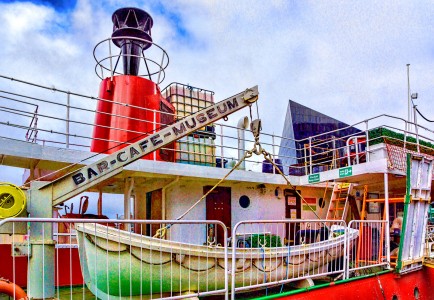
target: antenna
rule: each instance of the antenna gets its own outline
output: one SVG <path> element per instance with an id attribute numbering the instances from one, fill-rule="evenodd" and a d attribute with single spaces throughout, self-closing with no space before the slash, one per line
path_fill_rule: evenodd
<path id="1" fill-rule="evenodd" d="M 409 124 L 408 125 L 410 128 L 408 128 L 408 131 L 410 131 L 412 119 L 411 118 L 411 102 L 410 77 L 410 64 L 407 64 L 407 85 L 408 91 L 407 89 L 408 97 L 408 120 Z"/>

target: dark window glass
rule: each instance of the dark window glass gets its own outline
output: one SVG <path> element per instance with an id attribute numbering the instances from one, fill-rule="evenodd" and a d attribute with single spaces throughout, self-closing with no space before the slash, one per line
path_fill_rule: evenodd
<path id="1" fill-rule="evenodd" d="M 239 202 L 239 203 L 242 208 L 248 208 L 250 205 L 250 200 L 248 196 L 244 195 L 240 197 Z"/>

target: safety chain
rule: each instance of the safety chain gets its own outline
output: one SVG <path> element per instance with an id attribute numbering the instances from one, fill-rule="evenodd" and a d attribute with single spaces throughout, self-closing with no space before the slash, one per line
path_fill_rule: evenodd
<path id="1" fill-rule="evenodd" d="M 251 122 L 251 129 L 255 139 L 255 143 L 253 149 L 250 151 L 246 151 L 252 153 L 253 153 L 257 155 L 261 155 L 262 154 L 265 159 L 266 160 L 271 163 L 276 171 L 283 177 L 286 182 L 294 191 L 309 208 L 315 215 L 319 220 L 320 218 L 315 211 L 304 198 L 296 189 L 287 178 L 276 164 L 274 161 L 273 156 L 272 154 L 263 149 L 261 144 L 259 140 L 259 136 L 261 128 L 261 123 L 260 119 L 258 119 Z M 252 155 L 248 156 L 251 157 Z"/>
<path id="2" fill-rule="evenodd" d="M 225 176 L 221 179 L 206 193 L 197 201 L 185 212 L 175 220 L 180 220 L 186 215 L 194 208 L 214 190 L 235 170 L 240 166 L 242 162 L 251 157 L 255 154 L 259 156 L 261 155 L 274 166 L 274 169 L 284 178 L 286 182 L 295 192 L 301 199 L 312 211 L 319 220 L 320 218 L 317 214 L 291 183 L 275 163 L 272 154 L 263 149 L 259 139 L 261 128 L 261 119 L 256 119 L 251 122 L 250 127 L 254 137 L 255 141 L 252 149 L 245 152 L 244 156 L 239 160 Z M 157 238 L 164 238 L 167 231 L 173 224 L 169 224 L 157 230 L 156 234 L 152 237 Z"/>

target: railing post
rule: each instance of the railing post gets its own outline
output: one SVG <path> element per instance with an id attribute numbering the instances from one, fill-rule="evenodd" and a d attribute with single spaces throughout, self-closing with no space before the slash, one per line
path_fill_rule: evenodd
<path id="1" fill-rule="evenodd" d="M 312 174 L 312 137 L 309 137 L 309 173 Z"/>
<path id="2" fill-rule="evenodd" d="M 348 249 L 349 241 L 349 232 L 348 227 L 345 221 L 342 221 L 341 224 L 342 225 L 344 226 L 344 232 L 345 236 L 344 243 L 344 254 L 343 265 L 343 278 L 344 280 L 348 278 L 349 273 L 348 269 L 349 263 L 349 257 L 348 253 L 349 253 Z"/>
<path id="3" fill-rule="evenodd" d="M 236 234 L 239 224 L 243 222 L 242 220 L 241 222 L 237 223 L 232 229 L 232 233 L 231 235 L 232 239 L 231 266 L 231 275 L 232 273 L 231 280 L 231 300 L 235 300 L 235 287 L 236 279 L 235 281 L 236 267 L 236 250 L 237 246 L 236 239 Z"/>
<path id="4" fill-rule="evenodd" d="M 275 157 L 275 138 L 274 133 L 273 131 L 272 138 L 272 153 L 274 161 L 275 162 L 276 162 Z M 276 171 L 274 167 L 273 168 L 273 174 L 276 174 Z"/>
<path id="5" fill-rule="evenodd" d="M 338 149 L 336 149 L 336 138 L 334 135 L 332 138 L 332 150 L 333 148 L 332 157 L 332 168 L 335 169 L 336 169 L 337 165 L 337 158 L 336 151 L 338 151 Z"/>
<path id="6" fill-rule="evenodd" d="M 31 248 L 32 254 L 29 258 L 28 265 L 28 281 L 27 286 L 29 299 L 52 299 L 55 295 L 55 289 L 54 285 L 55 271 L 54 263 L 55 259 L 55 243 L 53 240 L 53 227 L 51 222 L 30 222 L 30 230 L 31 234 L 29 241 Z M 52 218 L 52 210 L 51 205 L 47 205 L 47 199 L 51 199 L 47 192 L 41 192 L 38 188 L 43 186 L 43 182 L 36 181 L 31 184 L 31 188 L 27 193 L 28 202 L 27 209 L 32 218 Z"/>
<path id="7" fill-rule="evenodd" d="M 164 59 L 164 52 L 165 54 L 164 50 L 162 53 L 162 57 L 160 66 L 157 79 L 157 85 L 161 84 L 160 83 L 160 79 L 161 73 L 163 67 Z M 142 58 L 146 59 L 145 57 Z"/>
<path id="8" fill-rule="evenodd" d="M 112 59 L 111 42 L 108 43 L 109 47 L 109 55 L 110 61 L 109 59 L 110 63 L 110 73 L 111 81 L 113 81 L 113 76 L 114 72 L 113 67 Z M 104 79 L 103 73 L 103 69 L 101 66 L 101 73 L 102 71 L 101 77 L 103 77 Z"/>
<path id="9" fill-rule="evenodd" d="M 215 226 L 220 226 L 224 227 L 224 247 L 225 273 L 224 278 L 225 276 L 225 300 L 228 300 L 229 298 L 229 275 L 228 252 L 229 245 L 228 244 L 228 231 L 230 228 L 228 229 L 228 227 L 224 226 L 221 224 L 216 223 Z M 236 273 L 232 273 L 230 274 L 234 274 Z"/>
<path id="10" fill-rule="evenodd" d="M 385 200 L 384 198 L 385 220 L 386 222 L 382 224 L 385 226 L 385 244 L 383 245 L 386 249 L 387 268 L 390 268 L 390 230 L 389 225 L 390 227 L 389 220 L 389 203 L 388 182 L 388 174 L 384 172 L 384 190 L 385 196 L 384 194 Z"/>
<path id="11" fill-rule="evenodd" d="M 365 149 L 366 162 L 370 162 L 370 157 L 369 142 L 369 129 L 368 120 L 366 120 L 365 123 L 366 127 L 365 125 L 366 142 Z"/>
<path id="12" fill-rule="evenodd" d="M 416 116 L 417 118 L 416 111 L 416 106 L 414 106 L 413 108 L 414 118 L 413 116 L 414 120 L 414 124 L 416 136 L 417 148 L 417 152 L 420 153 L 420 148 L 419 139 L 418 128 L 417 121 Z"/>
<path id="13" fill-rule="evenodd" d="M 223 127 L 224 126 L 220 125 L 220 141 L 221 157 L 221 168 L 224 168 L 224 156 L 223 139 Z"/>
<path id="14" fill-rule="evenodd" d="M 69 148 L 70 140 L 69 141 L 70 133 L 70 93 L 68 90 L 67 95 L 67 99 L 66 116 L 66 148 Z"/>
<path id="15" fill-rule="evenodd" d="M 359 164 L 360 163 L 359 158 L 359 144 L 358 137 L 357 135 L 354 139 L 355 150 L 356 164 Z"/>
<path id="16" fill-rule="evenodd" d="M 37 106 L 35 112 L 34 130 L 35 134 L 34 135 L 34 142 L 37 143 L 37 139 L 38 129 L 37 125 L 38 123 L 38 112 L 39 106 Z"/>
<path id="17" fill-rule="evenodd" d="M 156 110 L 153 110 L 153 133 L 157 132 L 156 131 Z M 154 161 L 158 160 L 156 158 L 156 152 L 158 151 L 154 151 L 152 152 L 153 158 Z"/>
<path id="18" fill-rule="evenodd" d="M 350 258 L 348 254 L 346 254 L 350 252 L 346 250 L 348 252 L 346 252 L 344 257 L 344 261 L 346 261 L 344 279 L 348 279 L 349 277 L 350 262 Z M 349 248 L 350 243 L 349 242 L 349 230 L 351 227 L 354 221 L 355 220 L 351 220 L 345 228 L 345 233 L 347 244 L 346 248 Z M 359 239 L 359 244 L 360 242 L 360 237 Z M 359 232 L 360 234 L 360 231 Z"/>

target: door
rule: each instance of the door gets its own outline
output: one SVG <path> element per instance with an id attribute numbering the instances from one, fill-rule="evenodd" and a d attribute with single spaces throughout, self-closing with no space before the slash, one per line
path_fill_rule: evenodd
<path id="1" fill-rule="evenodd" d="M 228 229 L 228 237 L 232 236 L 231 235 L 231 187 L 216 187 L 206 198 L 206 220 L 217 220 L 223 222 Z M 214 226 L 209 225 L 208 228 L 208 236 L 215 239 L 218 244 L 224 245 L 224 235 L 223 230 L 221 226 L 217 226 L 217 230 L 215 230 Z M 203 190 L 205 195 L 212 187 L 210 186 L 205 186 Z"/>
<path id="2" fill-rule="evenodd" d="M 299 194 L 300 192 L 299 190 L 297 194 L 294 190 L 290 189 L 284 189 L 285 203 L 285 219 L 301 219 L 301 198 Z M 286 240 L 292 245 L 298 243 L 295 240 L 296 233 L 301 229 L 299 223 L 286 223 Z"/>
<path id="3" fill-rule="evenodd" d="M 162 188 L 154 191 L 146 193 L 146 220 L 162 220 Z M 160 224 L 146 224 L 146 231 L 143 232 L 148 236 L 154 236 L 159 228 L 160 230 Z"/>

